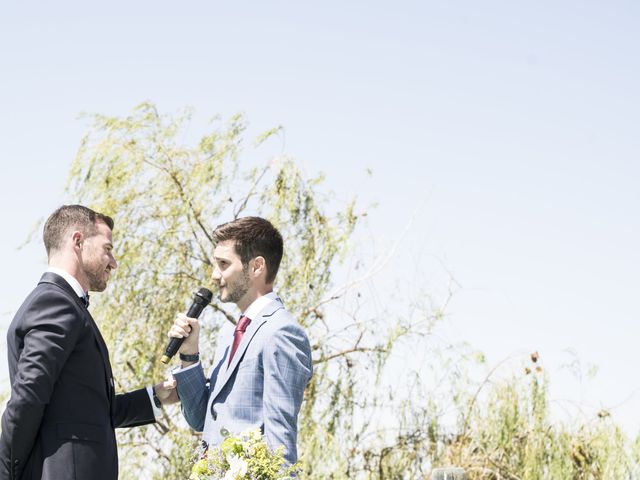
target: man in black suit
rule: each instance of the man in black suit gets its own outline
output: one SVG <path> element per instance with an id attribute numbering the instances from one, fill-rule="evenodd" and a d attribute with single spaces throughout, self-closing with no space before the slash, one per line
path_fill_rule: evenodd
<path id="1" fill-rule="evenodd" d="M 12 392 L 2 419 L 2 433 L 0 439 L 0 479 L 93 480 L 116 480 L 118 476 L 117 446 L 114 428 L 142 425 L 154 422 L 159 406 L 158 396 L 166 400 L 171 393 L 161 384 L 116 396 L 107 347 L 88 309 L 88 292 L 105 290 L 111 272 L 117 265 L 113 252 L 112 237 L 113 219 L 78 204 L 60 207 L 47 219 L 43 235 L 50 266 L 15 315 L 7 333 L 9 370 Z"/>

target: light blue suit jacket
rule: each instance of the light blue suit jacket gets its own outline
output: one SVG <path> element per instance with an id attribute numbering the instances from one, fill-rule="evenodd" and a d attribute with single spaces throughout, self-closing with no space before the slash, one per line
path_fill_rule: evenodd
<path id="1" fill-rule="evenodd" d="M 203 432 L 203 440 L 210 446 L 219 445 L 224 438 L 221 432 L 224 428 L 232 434 L 237 434 L 250 428 L 258 428 L 263 432 L 270 447 L 275 448 L 281 445 L 285 446 L 285 460 L 291 464 L 297 461 L 297 417 L 302 402 L 304 390 L 312 374 L 311 350 L 307 336 L 278 298 L 266 306 L 250 323 L 230 364 L 227 368 L 233 335 L 233 326 L 229 323 L 221 329 L 212 373 L 207 381 L 201 365 L 174 373 L 184 416 L 194 430 Z"/>

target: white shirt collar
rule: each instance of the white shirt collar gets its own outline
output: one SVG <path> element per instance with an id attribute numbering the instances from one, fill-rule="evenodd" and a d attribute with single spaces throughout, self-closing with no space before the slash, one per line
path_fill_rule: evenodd
<path id="1" fill-rule="evenodd" d="M 63 278 L 73 289 L 78 296 L 79 297 L 85 297 L 86 293 L 76 278 L 74 277 L 66 271 L 62 269 L 49 266 L 47 272 L 55 273 Z"/>
<path id="2" fill-rule="evenodd" d="M 258 297 L 247 309 L 243 314 L 243 316 L 246 316 L 252 320 L 256 318 L 263 308 L 267 306 L 270 303 L 278 298 L 277 294 L 273 291 L 265 295 Z"/>

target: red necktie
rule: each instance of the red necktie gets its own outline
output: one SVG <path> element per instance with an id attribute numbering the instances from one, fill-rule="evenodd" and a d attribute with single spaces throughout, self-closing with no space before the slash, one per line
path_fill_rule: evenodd
<path id="1" fill-rule="evenodd" d="M 236 352 L 246 330 L 251 321 L 248 317 L 242 316 L 239 320 L 236 326 L 234 333 L 234 338 L 228 365 L 230 365 L 233 357 Z"/>

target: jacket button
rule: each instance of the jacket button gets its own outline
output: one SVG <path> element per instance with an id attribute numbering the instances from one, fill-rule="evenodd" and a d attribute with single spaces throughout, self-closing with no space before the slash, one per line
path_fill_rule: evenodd
<path id="1" fill-rule="evenodd" d="M 20 463 L 18 459 L 17 458 L 14 462 L 15 465 L 18 465 Z"/>

